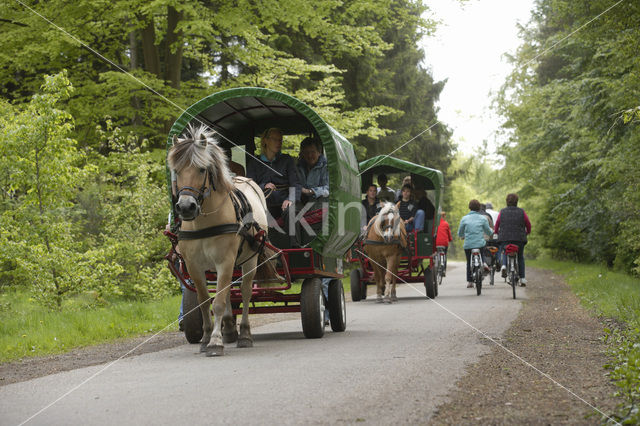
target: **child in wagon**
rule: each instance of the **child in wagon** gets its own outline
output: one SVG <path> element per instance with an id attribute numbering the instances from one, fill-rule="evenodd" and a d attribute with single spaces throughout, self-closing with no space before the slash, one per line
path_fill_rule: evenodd
<path id="1" fill-rule="evenodd" d="M 397 202 L 396 207 L 398 208 L 401 218 L 404 220 L 407 233 L 413 231 L 421 232 L 424 227 L 425 214 L 424 210 L 418 209 L 418 206 L 411 196 L 413 188 L 410 184 L 405 184 L 402 188 L 401 196 L 402 196 L 401 200 Z"/>

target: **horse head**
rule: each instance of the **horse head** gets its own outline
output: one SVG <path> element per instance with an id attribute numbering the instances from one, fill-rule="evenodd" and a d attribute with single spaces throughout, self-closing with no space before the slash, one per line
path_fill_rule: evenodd
<path id="1" fill-rule="evenodd" d="M 401 229 L 403 225 L 398 209 L 391 203 L 386 202 L 378 214 L 378 218 L 376 224 L 376 230 L 386 244 L 392 243 L 393 240 L 399 240 L 401 233 Z"/>
<path id="2" fill-rule="evenodd" d="M 195 127 L 190 124 L 179 138 L 174 135 L 173 144 L 168 154 L 168 163 L 172 173 L 172 179 L 175 179 L 177 188 L 175 210 L 182 220 L 188 221 L 193 220 L 200 215 L 204 201 L 212 192 L 219 191 L 229 192 L 232 188 L 232 183 L 225 153 L 218 145 L 217 141 L 214 137 L 214 132 L 204 125 Z"/>

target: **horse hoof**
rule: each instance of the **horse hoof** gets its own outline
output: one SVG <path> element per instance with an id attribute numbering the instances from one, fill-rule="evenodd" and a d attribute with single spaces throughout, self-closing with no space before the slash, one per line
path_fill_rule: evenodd
<path id="1" fill-rule="evenodd" d="M 207 350 L 208 343 L 201 343 L 200 348 L 200 353 L 206 353 L 208 349 Z"/>
<path id="2" fill-rule="evenodd" d="M 224 346 L 220 345 L 216 345 L 208 347 L 207 346 L 206 355 L 208 357 L 223 356 L 224 352 Z"/>
<path id="3" fill-rule="evenodd" d="M 223 332 L 223 343 L 233 343 L 237 341 L 238 339 L 238 332 L 234 330 L 232 332 L 226 333 Z"/>
<path id="4" fill-rule="evenodd" d="M 392 296 L 391 298 L 391 302 L 397 302 L 398 300 L 399 299 L 395 296 Z"/>
<path id="5" fill-rule="evenodd" d="M 237 340 L 237 347 L 240 348 L 249 348 L 253 347 L 253 341 L 250 339 L 244 338 Z"/>
<path id="6" fill-rule="evenodd" d="M 382 303 L 383 301 L 382 297 L 380 296 L 379 295 L 376 299 L 376 303 Z"/>
<path id="7" fill-rule="evenodd" d="M 393 301 L 389 298 L 385 297 L 384 302 L 386 304 L 391 304 L 392 302 Z"/>

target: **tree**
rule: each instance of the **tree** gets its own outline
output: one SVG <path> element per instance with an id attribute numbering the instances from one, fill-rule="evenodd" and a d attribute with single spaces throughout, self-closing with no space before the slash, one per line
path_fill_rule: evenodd
<path id="1" fill-rule="evenodd" d="M 512 130 L 511 140 L 501 148 L 506 157 L 506 173 L 520 183 L 521 189 L 540 200 L 536 213 L 542 226 L 538 226 L 545 246 L 557 254 L 585 260 L 598 260 L 640 273 L 640 246 L 632 233 L 640 223 L 640 202 L 637 189 L 640 177 L 635 166 L 640 157 L 637 121 L 631 120 L 640 92 L 640 61 L 635 53 L 640 47 L 640 5 L 630 2 L 611 9 L 595 20 L 591 20 L 613 5 L 606 1 L 577 1 L 539 0 L 530 28 L 524 29 L 525 42 L 513 59 L 515 68 L 499 99 L 500 110 L 506 119 L 505 126 Z"/>
<path id="2" fill-rule="evenodd" d="M 67 136 L 72 128 L 71 116 L 66 112 L 57 108 L 57 104 L 71 93 L 72 89 L 65 72 L 54 76 L 46 77 L 41 93 L 34 96 L 23 112 L 10 107 L 2 117 L 0 123 L 0 169 L 2 173 L 2 190 L 5 206 L 0 227 L 3 263 L 13 265 L 19 281 L 31 284 L 35 290 L 34 295 L 45 304 L 60 308 L 66 294 L 75 291 L 90 272 L 80 265 L 86 264 L 82 258 L 81 245 L 74 236 L 74 230 L 69 215 L 75 188 L 94 168 L 83 164 L 84 154 L 76 148 L 77 143 Z"/>
<path id="3" fill-rule="evenodd" d="M 95 124 L 105 122 L 107 116 L 125 132 L 133 131 L 143 139 L 149 139 L 153 148 L 163 146 L 168 125 L 185 107 L 213 91 L 232 86 L 248 84 L 295 91 L 294 81 L 303 80 L 311 83 L 305 87 L 316 97 L 308 100 L 312 106 L 331 104 L 342 95 L 333 80 L 341 71 L 331 65 L 318 65 L 279 49 L 276 42 L 282 29 L 298 31 L 330 49 L 355 55 L 366 45 L 369 52 L 376 52 L 382 42 L 372 27 L 349 23 L 337 23 L 332 18 L 340 8 L 340 2 L 307 2 L 303 0 L 283 0 L 258 4 L 250 0 L 211 2 L 189 1 L 177 3 L 167 0 L 148 2 L 137 0 L 123 0 L 107 3 L 98 3 L 86 0 L 72 3 L 55 0 L 48 2 L 32 2 L 30 7 L 89 46 L 82 45 L 18 3 L 3 3 L 0 7 L 1 26 L 5 35 L 0 42 L 0 56 L 8 66 L 0 71 L 0 94 L 14 102 L 25 102 L 37 88 L 39 75 L 50 70 L 66 69 L 77 90 L 69 102 L 69 110 L 76 120 L 76 133 L 82 144 L 97 140 Z M 344 123 L 344 133 L 357 132 L 363 123 L 355 116 Z M 134 80 L 95 54 L 100 53 L 139 80 Z M 384 109 L 374 107 L 367 117 L 374 118 Z M 369 120 L 366 125 L 375 133 L 377 122 Z"/>

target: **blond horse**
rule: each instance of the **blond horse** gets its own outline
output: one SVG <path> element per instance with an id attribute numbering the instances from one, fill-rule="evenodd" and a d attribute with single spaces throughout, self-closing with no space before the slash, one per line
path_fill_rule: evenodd
<path id="1" fill-rule="evenodd" d="M 377 302 L 391 303 L 397 301 L 396 292 L 396 283 L 398 268 L 402 250 L 407 244 L 407 235 L 404 223 L 400 216 L 397 208 L 392 203 L 385 203 L 378 215 L 372 218 L 368 225 L 365 239 L 363 243 L 364 250 L 371 259 L 377 288 Z M 383 288 L 385 297 L 383 301 Z"/>
<path id="2" fill-rule="evenodd" d="M 237 340 L 237 347 L 252 347 L 253 343 L 248 316 L 253 281 L 258 265 L 257 247 L 250 236 L 267 229 L 266 202 L 262 191 L 252 180 L 244 178 L 231 178 L 226 155 L 205 125 L 195 128 L 190 125 L 179 139 L 174 137 L 174 144 L 168 154 L 168 165 L 176 177 L 177 199 L 175 210 L 182 220 L 178 246 L 197 291 L 197 297 L 203 320 L 203 334 L 200 350 L 210 356 L 218 356 L 224 354 L 224 343 L 230 343 Z M 230 289 L 233 271 L 236 265 L 242 265 L 242 278 L 241 289 L 243 305 L 239 336 L 234 323 L 230 299 Z M 205 273 L 208 269 L 217 273 L 216 296 L 213 301 L 213 322 L 211 317 L 210 300 Z M 239 218 L 237 207 L 243 197 L 247 201 L 252 213 L 246 217 Z"/>

